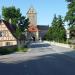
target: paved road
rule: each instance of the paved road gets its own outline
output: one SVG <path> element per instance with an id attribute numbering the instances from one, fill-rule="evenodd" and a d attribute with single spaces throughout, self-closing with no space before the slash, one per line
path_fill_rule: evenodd
<path id="1" fill-rule="evenodd" d="M 75 59 L 72 58 L 67 56 L 62 53 L 63 51 L 60 50 L 67 50 L 65 51 L 70 50 L 65 48 L 54 46 L 52 46 L 46 43 L 33 43 L 29 45 L 30 49 L 27 53 L 17 53 L 9 55 L 1 56 L 0 57 L 0 75 L 75 75 Z M 67 53 L 69 52 L 64 52 Z"/>

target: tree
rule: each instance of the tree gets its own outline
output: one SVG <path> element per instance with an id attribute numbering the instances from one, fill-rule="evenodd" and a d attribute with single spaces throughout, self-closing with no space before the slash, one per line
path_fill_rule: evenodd
<path id="1" fill-rule="evenodd" d="M 75 26 L 75 0 L 66 0 L 68 3 L 68 10 L 65 17 L 65 21 L 66 21 L 70 24 L 68 24 L 70 27 L 73 26 L 71 27 Z"/>
<path id="2" fill-rule="evenodd" d="M 54 15 L 54 16 L 51 27 L 49 29 L 45 37 L 47 38 L 45 39 L 52 40 L 58 42 L 64 42 L 66 39 L 66 29 L 65 31 L 63 20 L 61 16 L 59 15 L 57 18 L 56 15 Z"/>
<path id="3" fill-rule="evenodd" d="M 52 23 L 52 30 L 51 28 L 52 34 L 51 33 L 53 40 L 54 40 L 58 39 L 56 38 L 57 36 L 57 32 L 56 32 L 58 28 L 57 25 L 57 21 L 58 19 L 55 13 Z"/>
<path id="4" fill-rule="evenodd" d="M 3 7 L 2 9 L 2 13 L 4 20 L 8 21 L 8 23 L 11 18 L 11 23 L 13 26 L 14 24 L 16 28 L 17 28 L 19 29 L 15 29 L 18 30 L 21 32 L 25 32 L 23 31 L 28 27 L 29 23 L 29 19 L 24 16 L 22 16 L 21 12 L 20 14 L 20 9 L 19 8 L 15 8 L 15 6 L 10 6 L 12 7 Z M 17 25 L 18 23 L 18 27 Z"/>
<path id="5" fill-rule="evenodd" d="M 75 0 L 66 0 L 68 3 L 68 10 L 65 17 L 65 21 L 67 21 L 69 26 L 70 34 L 70 38 L 75 37 L 75 35 L 74 37 L 72 32 L 74 32 L 75 34 L 74 30 L 75 32 Z"/>
<path id="6" fill-rule="evenodd" d="M 11 23 L 15 25 L 16 25 L 16 24 L 18 20 L 21 16 L 20 9 L 19 8 L 17 9 L 13 6 L 9 7 L 3 7 L 2 9 L 2 13 L 4 20 L 9 21 L 9 19 L 11 19 Z"/>
<path id="7" fill-rule="evenodd" d="M 26 28 L 27 30 L 29 23 L 29 19 L 23 16 L 21 16 L 19 20 L 19 24 L 18 24 L 20 29 L 21 29 L 22 32 L 24 32 Z"/>
<path id="8" fill-rule="evenodd" d="M 17 40 L 17 45 L 19 49 L 20 45 L 21 40 L 25 40 L 25 34 L 24 31 L 25 33 L 25 28 L 26 30 L 29 24 L 29 19 L 24 16 L 22 16 L 21 12 L 20 14 L 20 9 L 19 8 L 17 9 L 13 6 L 11 7 L 3 7 L 2 9 L 2 13 L 4 20 L 8 21 L 8 23 L 11 18 L 11 25 L 15 25 L 14 26 L 16 30 L 14 34 L 16 36 Z M 23 33 L 24 33 L 24 34 L 23 34 Z"/>
<path id="9" fill-rule="evenodd" d="M 64 27 L 64 23 L 62 18 L 60 14 L 59 16 L 55 18 L 55 16 L 53 21 L 52 24 L 52 30 L 53 40 L 58 42 L 62 42 L 65 41 L 66 37 L 66 31 Z"/>
<path id="10" fill-rule="evenodd" d="M 49 29 L 47 33 L 45 34 L 44 39 L 45 40 L 51 40 L 52 42 L 53 38 L 52 31 L 52 27 L 49 27 Z"/>
<path id="11" fill-rule="evenodd" d="M 44 38 L 47 40 L 54 40 L 55 36 L 54 32 L 56 31 L 53 31 L 57 28 L 55 28 L 57 25 L 57 18 L 55 13 L 52 23 L 52 24 L 45 36 Z"/>
<path id="12" fill-rule="evenodd" d="M 60 42 L 62 41 L 66 41 L 66 31 L 64 27 L 64 23 L 62 18 L 60 14 L 58 17 L 57 26 L 58 30 L 57 28 L 57 34 L 59 35 L 57 35 Z"/>
<path id="13" fill-rule="evenodd" d="M 65 0 L 68 2 L 74 2 L 75 0 Z"/>

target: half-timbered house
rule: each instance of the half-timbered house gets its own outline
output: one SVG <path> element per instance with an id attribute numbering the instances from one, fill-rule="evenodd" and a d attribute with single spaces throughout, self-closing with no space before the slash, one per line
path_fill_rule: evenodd
<path id="1" fill-rule="evenodd" d="M 14 26 L 13 28 L 11 24 L 3 20 L 0 20 L 0 47 L 4 46 L 8 46 L 17 45 L 17 40 L 14 34 L 15 33 L 15 29 Z"/>

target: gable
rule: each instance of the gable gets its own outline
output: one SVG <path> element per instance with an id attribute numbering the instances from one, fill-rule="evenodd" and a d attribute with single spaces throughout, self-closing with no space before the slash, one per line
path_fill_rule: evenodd
<path id="1" fill-rule="evenodd" d="M 0 40 L 16 40 L 16 39 L 11 32 L 11 31 L 4 22 L 3 20 L 0 24 Z"/>

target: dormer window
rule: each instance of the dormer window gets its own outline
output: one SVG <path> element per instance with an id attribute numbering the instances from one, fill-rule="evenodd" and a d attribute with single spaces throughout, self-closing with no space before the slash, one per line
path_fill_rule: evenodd
<path id="1" fill-rule="evenodd" d="M 0 37 L 2 37 L 2 31 L 0 31 Z"/>

